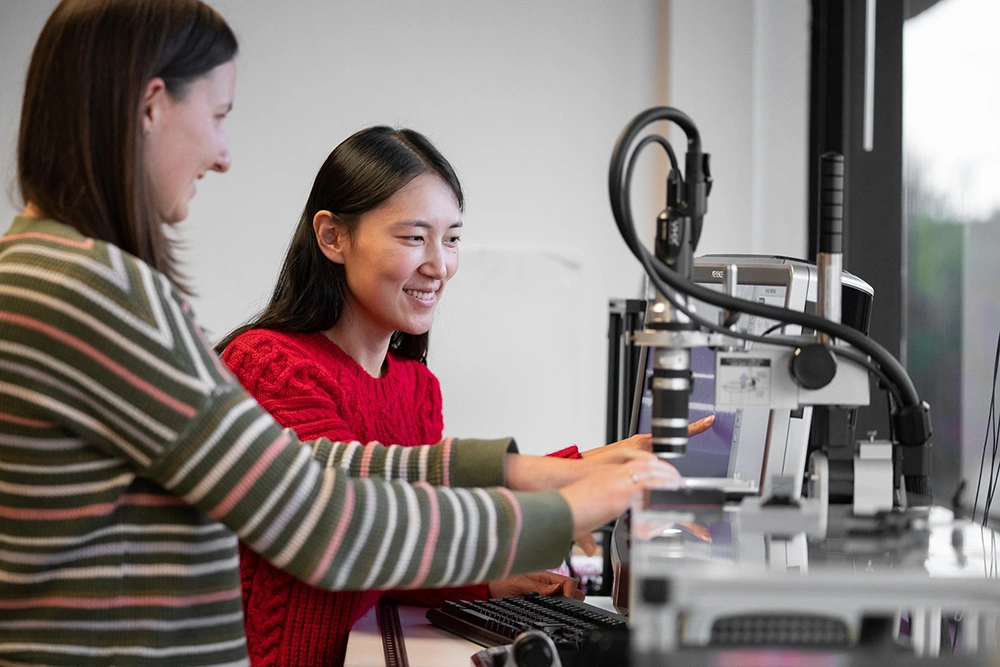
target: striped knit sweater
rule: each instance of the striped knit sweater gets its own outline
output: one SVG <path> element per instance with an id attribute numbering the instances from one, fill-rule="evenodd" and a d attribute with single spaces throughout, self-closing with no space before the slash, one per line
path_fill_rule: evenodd
<path id="1" fill-rule="evenodd" d="M 0 242 L 0 664 L 230 665 L 247 663 L 236 553 L 236 536 L 283 570 L 320 587 L 338 589 L 449 586 L 556 566 L 570 543 L 571 514 L 558 493 L 515 493 L 502 488 L 466 488 L 502 484 L 503 455 L 513 447 L 511 441 L 446 441 L 440 445 L 409 448 L 319 440 L 304 446 L 250 398 L 211 351 L 188 306 L 164 277 L 112 245 L 83 237 L 70 228 L 52 221 L 18 218 Z"/>

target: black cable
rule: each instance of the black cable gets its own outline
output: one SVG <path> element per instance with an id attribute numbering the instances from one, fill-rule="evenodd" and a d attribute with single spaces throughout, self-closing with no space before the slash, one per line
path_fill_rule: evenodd
<path id="1" fill-rule="evenodd" d="M 697 323 L 716 331 L 715 326 L 695 316 L 661 287 L 664 282 L 677 292 L 726 310 L 736 310 L 783 322 L 797 324 L 845 341 L 864 352 L 885 374 L 888 387 L 895 386 L 903 407 L 920 405 L 920 399 L 908 375 L 899 362 L 880 345 L 852 328 L 817 316 L 728 296 L 703 287 L 679 275 L 664 262 L 653 256 L 637 238 L 631 214 L 629 183 L 622 183 L 621 176 L 626 174 L 627 148 L 643 126 L 656 120 L 672 120 L 682 127 L 687 135 L 689 151 L 701 155 L 700 138 L 691 120 L 683 113 L 668 107 L 657 107 L 637 116 L 622 133 L 615 148 L 609 173 L 609 187 L 612 209 L 618 227 L 626 244 L 643 265 L 654 284 L 675 307 Z M 728 335 L 735 333 L 727 330 Z"/>
<path id="2" fill-rule="evenodd" d="M 629 173 L 628 177 L 631 181 L 631 172 L 634 167 L 634 160 L 638 153 L 644 148 L 651 143 L 656 143 L 664 149 L 668 157 L 672 169 L 678 180 L 679 185 L 683 183 L 683 176 L 680 170 L 676 155 L 670 143 L 663 137 L 659 135 L 651 134 L 643 138 L 636 146 L 632 153 L 632 157 L 628 164 Z"/>
<path id="3" fill-rule="evenodd" d="M 655 257 L 640 243 L 638 257 L 655 288 L 679 311 L 686 315 L 691 321 L 708 330 L 747 341 L 778 345 L 794 348 L 801 346 L 800 342 L 765 337 L 766 332 L 758 336 L 725 328 L 697 315 L 681 301 L 677 300 L 673 290 L 663 282 L 652 264 Z M 861 355 L 851 355 L 836 346 L 828 346 L 834 353 L 850 358 L 878 376 L 883 385 L 894 394 L 898 402 L 902 403 L 902 398 L 896 384 L 892 382 L 876 363 L 869 358 Z M 635 157 L 640 148 L 636 147 L 626 169 L 624 191 L 628 191 Z M 751 312 L 751 309 L 741 307 L 729 309 L 734 311 Z M 776 308 L 779 312 L 796 313 L 797 311 L 781 308 Z M 735 300 L 747 304 L 758 305 L 756 302 L 740 299 Z M 825 323 L 831 322 L 823 318 L 817 318 Z M 782 322 L 775 327 L 784 326 L 788 322 Z M 768 318 L 781 321 L 781 317 L 772 317 Z M 711 290 L 705 290 L 713 294 L 718 294 Z M 634 224 L 631 232 L 634 237 Z M 649 144 L 640 142 L 642 146 Z M 626 207 L 630 203 L 626 200 Z M 710 303 L 706 300 L 697 300 Z"/>
<path id="4" fill-rule="evenodd" d="M 691 321 L 708 330 L 747 341 L 779 345 L 795 348 L 800 346 L 800 342 L 765 337 L 771 330 L 785 326 L 788 322 L 780 322 L 758 336 L 722 327 L 697 315 L 681 301 L 677 299 L 673 289 L 667 286 L 661 279 L 653 265 L 654 256 L 640 243 L 638 257 L 655 288 L 679 311 L 686 315 Z M 903 398 L 897 386 L 870 357 L 851 353 L 845 348 L 828 346 L 834 353 L 858 363 L 877 376 L 884 387 L 892 393 L 898 403 L 903 403 Z M 657 136 L 657 143 L 665 148 L 666 140 L 656 135 L 649 135 L 642 140 L 632 152 L 626 167 L 623 189 L 625 194 L 630 191 L 631 179 L 638 153 L 646 146 L 653 142 L 650 137 Z M 626 196 L 624 202 L 625 210 L 630 210 L 630 197 Z M 631 229 L 631 236 L 639 243 L 632 224 Z M 734 311 L 749 312 L 747 308 L 733 308 Z M 738 299 L 739 302 L 757 305 L 755 302 Z M 779 311 L 793 313 L 797 312 L 780 307 Z M 826 324 L 829 320 L 818 318 Z M 769 318 L 781 320 L 778 316 Z"/>
<path id="5" fill-rule="evenodd" d="M 867 368 L 867 370 L 876 376 L 881 384 L 886 388 L 890 401 L 894 398 L 899 402 L 898 388 L 894 386 L 882 370 L 867 357 L 851 348 L 846 348 L 833 345 L 827 348 L 836 355 L 845 357 Z M 890 429 L 892 429 L 892 420 L 890 420 Z M 890 440 L 894 434 L 890 432 Z"/>
<path id="6" fill-rule="evenodd" d="M 786 326 L 786 323 L 780 322 L 763 331 L 760 335 L 763 336 L 767 336 L 768 334 L 773 332 Z"/>
<path id="7" fill-rule="evenodd" d="M 1000 445 L 1000 422 L 997 417 L 996 394 L 997 371 L 995 367 L 994 374 L 993 386 L 991 390 L 991 406 L 988 418 L 988 426 L 992 428 L 992 448 L 989 491 L 984 505 L 983 524 L 985 526 L 989 520 L 989 516 L 995 494 L 996 478 L 1000 472 L 997 468 L 998 452 Z"/>
<path id="8" fill-rule="evenodd" d="M 993 500 L 995 496 L 998 474 L 997 464 L 998 454 L 997 419 L 995 407 L 995 386 L 996 378 L 994 378 L 994 383 L 993 396 L 991 399 L 991 406 L 988 418 L 989 425 L 992 429 L 993 440 L 989 481 L 987 485 L 987 491 L 984 503 L 984 512 L 983 517 L 984 525 L 988 518 L 992 505 Z"/>
<path id="9" fill-rule="evenodd" d="M 575 579 L 578 583 L 582 590 L 582 580 L 577 574 L 572 564 L 573 545 L 571 545 L 569 550 L 566 555 L 564 561 L 567 567 L 569 577 Z"/>
<path id="10" fill-rule="evenodd" d="M 991 457 L 991 463 L 989 471 L 989 479 L 986 484 L 986 490 L 984 498 L 983 519 L 983 526 L 986 523 L 992 501 L 992 493 L 993 479 L 995 474 L 997 451 L 995 433 L 995 417 L 994 404 L 995 398 L 991 398 L 990 408 L 987 419 L 987 430 L 986 439 L 984 440 L 983 457 L 985 457 L 986 447 L 990 440 L 991 435 L 993 435 L 993 443 Z M 981 469 L 979 483 L 977 487 L 977 501 L 978 503 L 979 489 L 983 482 L 983 474 Z"/>
<path id="11" fill-rule="evenodd" d="M 922 403 L 910 377 L 899 361 L 882 346 L 856 329 L 820 316 L 750 301 L 714 291 L 694 282 L 689 275 L 682 275 L 673 266 L 653 255 L 638 238 L 631 212 L 631 178 L 638 152 L 654 141 L 663 146 L 663 142 L 645 137 L 634 151 L 629 148 L 646 125 L 661 120 L 673 121 L 685 132 L 688 141 L 684 187 L 668 188 L 667 217 L 672 234 L 676 232 L 678 222 L 682 222 L 682 234 L 691 236 L 668 240 L 671 247 L 680 247 L 682 260 L 688 260 L 696 247 L 707 205 L 707 195 L 711 182 L 708 172 L 708 160 L 701 150 L 700 135 L 690 118 L 678 110 L 668 107 L 655 107 L 636 116 L 621 133 L 613 151 L 609 175 L 609 193 L 613 217 L 625 243 L 642 265 L 653 285 L 674 308 L 700 327 L 740 339 L 796 347 L 802 343 L 761 338 L 723 328 L 696 315 L 688 304 L 693 299 L 730 312 L 738 311 L 781 322 L 798 325 L 847 343 L 864 355 L 864 366 L 877 377 L 899 406 L 890 422 L 898 416 L 914 425 L 907 429 L 907 438 L 922 437 L 921 427 L 928 428 L 926 404 Z M 926 475 L 904 475 L 907 494 L 929 495 L 929 481 Z M 915 461 L 925 461 L 926 452 L 921 451 Z M 838 346 L 826 341 L 825 346 L 832 350 Z M 912 421 L 922 417 L 926 420 L 922 425 Z M 926 446 L 925 442 L 905 442 L 909 444 Z M 686 272 L 691 267 L 685 263 L 681 264 Z"/>
<path id="12" fill-rule="evenodd" d="M 997 439 L 995 429 L 996 388 L 998 376 L 998 370 L 1000 370 L 1000 334 L 998 334 L 997 346 L 995 353 L 992 392 L 987 422 L 987 429 L 984 441 L 979 474 L 979 481 L 973 507 L 972 521 L 975 522 L 975 514 L 982 485 L 987 445 L 988 445 L 991 433 L 994 437 L 993 454 L 991 462 L 990 482 L 987 486 L 989 489 L 993 480 L 997 451 Z M 986 526 L 990 502 L 984 499 L 984 505 L 983 526 Z"/>
<path id="13" fill-rule="evenodd" d="M 681 301 L 677 300 L 672 289 L 668 288 L 659 277 L 650 260 L 655 258 L 636 238 L 633 223 L 630 227 L 631 236 L 645 253 L 637 256 L 654 286 L 671 304 L 675 308 L 686 316 L 693 322 L 712 331 L 729 335 L 746 340 L 797 347 L 796 343 L 781 341 L 769 340 L 765 341 L 761 338 L 756 338 L 749 334 L 733 331 L 715 324 L 697 315 Z M 649 135 L 640 141 L 632 152 L 625 169 L 624 182 L 624 192 L 630 192 L 631 180 L 637 157 L 640 151 L 654 141 L 665 148 L 671 158 L 671 163 L 676 165 L 676 158 L 666 139 L 658 135 Z M 630 196 L 624 203 L 630 209 Z"/>
<path id="14" fill-rule="evenodd" d="M 997 432 L 998 423 L 996 409 L 990 415 L 993 427 L 993 437 L 991 459 L 990 480 L 988 488 L 989 489 L 984 506 L 983 521 L 985 526 L 988 521 L 994 497 L 995 497 L 996 479 L 998 472 L 997 466 L 998 454 L 998 446 L 1000 446 L 1000 439 Z"/>
<path id="15" fill-rule="evenodd" d="M 645 254 L 650 261 L 643 262 L 644 266 L 659 264 L 660 274 L 651 277 L 662 293 L 661 283 L 656 278 L 661 277 L 669 286 L 698 300 L 721 308 L 740 311 L 813 329 L 845 341 L 865 353 L 884 373 L 886 387 L 894 390 L 902 406 L 919 405 L 920 401 L 912 382 L 900 364 L 880 345 L 854 329 L 817 316 L 728 296 L 708 289 L 682 278 L 663 263 L 651 256 L 645 248 L 641 248 L 638 256 Z M 704 325 L 713 330 L 718 330 L 717 326 L 700 318 L 693 317 L 689 314 L 692 320 Z M 776 343 L 775 339 L 762 342 Z M 685 309 L 677 307 L 686 314 Z"/>
<path id="16" fill-rule="evenodd" d="M 989 521 L 989 516 L 995 494 L 995 480 L 998 474 L 998 447 L 1000 447 L 1000 420 L 998 420 L 998 410 L 996 404 L 996 385 L 994 381 L 994 385 L 991 392 L 991 410 L 989 416 L 989 421 L 992 428 L 992 445 L 990 479 L 990 491 L 984 504 L 984 513 L 983 518 L 984 524 Z"/>
<path id="17" fill-rule="evenodd" d="M 610 170 L 611 186 L 611 205 L 614 219 L 627 245 L 632 249 L 641 245 L 636 235 L 634 226 L 631 222 L 631 216 L 622 215 L 631 208 L 622 204 L 627 205 L 630 195 L 627 189 L 621 194 L 620 187 L 621 183 L 615 183 L 615 175 L 621 175 L 625 173 L 627 153 L 621 148 L 630 146 L 635 137 L 644 126 L 657 120 L 668 120 L 674 122 L 684 130 L 689 140 L 689 150 L 694 150 L 700 153 L 700 136 L 692 120 L 681 111 L 668 107 L 656 107 L 640 114 L 625 128 L 613 152 Z M 616 197 L 616 188 L 620 190 Z M 627 225 L 622 221 L 629 220 Z"/>

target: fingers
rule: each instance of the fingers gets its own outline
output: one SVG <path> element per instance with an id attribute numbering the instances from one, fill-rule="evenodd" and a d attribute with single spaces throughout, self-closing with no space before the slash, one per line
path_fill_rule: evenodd
<path id="1" fill-rule="evenodd" d="M 544 595 L 570 597 L 579 600 L 584 600 L 586 595 L 579 589 L 575 580 L 570 579 L 569 581 L 562 584 L 554 584 L 537 592 Z"/>
<path id="2" fill-rule="evenodd" d="M 635 449 L 621 449 L 616 452 L 614 457 L 608 457 L 607 459 L 599 461 L 598 463 L 608 465 L 615 465 L 638 460 L 652 460 L 657 458 L 651 452 Z"/>
<path id="3" fill-rule="evenodd" d="M 650 454 L 646 454 L 623 463 L 601 465 L 588 477 L 559 490 L 570 506 L 573 517 L 574 534 L 578 536 L 590 532 L 619 515 L 639 499 L 644 489 L 653 488 L 679 488 L 684 485 L 683 478 L 674 466 Z M 583 541 L 581 545 L 589 556 L 597 546 Z"/>
<path id="4" fill-rule="evenodd" d="M 584 593 L 579 589 L 578 583 L 575 579 L 567 578 L 553 595 L 562 595 L 566 597 L 571 597 L 578 600 L 583 600 L 585 597 Z"/>
<path id="5" fill-rule="evenodd" d="M 540 581 L 545 581 L 552 584 L 544 590 L 540 591 L 545 594 L 570 597 L 581 600 L 585 597 L 583 593 L 579 588 L 577 580 L 573 578 L 547 571 L 533 573 L 528 576 Z"/>
<path id="6" fill-rule="evenodd" d="M 587 556 L 591 556 L 595 554 L 597 545 L 592 533 L 587 532 L 574 537 L 574 540 L 578 546 L 582 549 Z"/>
<path id="7" fill-rule="evenodd" d="M 652 438 L 651 434 L 638 434 L 629 438 L 623 442 L 628 443 L 628 449 L 646 452 L 652 452 Z"/>
<path id="8" fill-rule="evenodd" d="M 709 415 L 688 425 L 688 436 L 690 437 L 705 432 L 711 427 L 714 422 L 715 416 L 713 415 Z"/>
<path id="9" fill-rule="evenodd" d="M 638 434 L 628 438 L 605 446 L 599 447 L 581 452 L 582 458 L 594 460 L 601 463 L 611 463 L 626 460 L 637 453 L 648 453 L 652 451 L 652 440 L 650 434 Z"/>
<path id="10" fill-rule="evenodd" d="M 637 484 L 647 488 L 654 488 L 659 486 L 682 482 L 683 478 L 675 466 L 665 460 L 653 457 L 642 459 L 635 459 L 622 466 L 616 466 L 620 469 L 624 467 L 624 474 L 631 484 Z"/>
<path id="11" fill-rule="evenodd" d="M 488 590 L 490 598 L 494 599 L 508 597 L 521 597 L 528 593 L 539 593 L 545 595 L 550 595 L 571 597 L 582 600 L 584 596 L 578 587 L 578 582 L 573 578 L 547 571 L 539 571 L 510 577 L 494 581 L 488 582 Z"/>

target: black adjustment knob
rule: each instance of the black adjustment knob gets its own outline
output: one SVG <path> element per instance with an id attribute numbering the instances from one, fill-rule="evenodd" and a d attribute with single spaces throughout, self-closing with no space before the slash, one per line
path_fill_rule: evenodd
<path id="1" fill-rule="evenodd" d="M 836 361 L 834 355 L 826 346 L 817 343 L 801 347 L 796 349 L 791 360 L 790 369 L 792 376 L 799 385 L 807 389 L 819 389 L 830 383 L 836 374 Z"/>
<path id="2" fill-rule="evenodd" d="M 518 635 L 513 644 L 514 663 L 520 667 L 550 667 L 555 663 L 556 653 L 550 640 L 537 630 L 532 630 Z"/>

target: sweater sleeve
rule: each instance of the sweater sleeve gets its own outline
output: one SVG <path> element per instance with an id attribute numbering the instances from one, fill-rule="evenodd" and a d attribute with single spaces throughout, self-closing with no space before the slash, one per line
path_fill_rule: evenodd
<path id="1" fill-rule="evenodd" d="M 8 408 L 37 423 L 56 423 L 103 452 L 229 527 L 256 551 L 282 569 L 314 585 L 331 589 L 388 588 L 466 584 L 557 565 L 570 542 L 572 521 L 569 507 L 559 493 L 516 493 L 503 488 L 458 488 L 502 483 L 504 454 L 515 446 L 511 440 L 480 442 L 450 440 L 435 446 L 408 448 L 319 440 L 303 446 L 292 431 L 284 429 L 247 394 L 212 351 L 187 306 L 164 276 L 120 252 L 112 260 L 41 261 L 34 281 L 44 284 L 44 299 L 13 301 L 2 339 L 22 352 L 20 363 L 35 367 L 19 375 L 20 388 Z M 106 495 L 131 483 L 127 475 L 118 475 L 100 492 Z"/>
<path id="2" fill-rule="evenodd" d="M 546 456 L 569 459 L 580 459 L 582 457 L 576 444 L 547 454 Z"/>
<path id="3" fill-rule="evenodd" d="M 317 390 L 315 358 L 278 344 L 272 332 L 252 331 L 233 340 L 223 352 L 222 359 L 251 395 L 265 407 L 281 425 L 293 429 L 301 440 L 324 438 L 332 440 L 357 441 L 361 439 L 348 422 L 342 417 L 344 408 L 329 393 Z M 461 587 L 411 590 L 396 590 L 389 593 L 399 602 L 433 607 L 441 606 L 446 600 L 484 600 L 489 598 L 488 585 L 484 583 Z M 413 473 L 419 478 L 421 470 L 417 470 Z M 404 450 L 399 456 L 409 456 Z M 440 409 L 439 397 L 436 406 Z"/>

